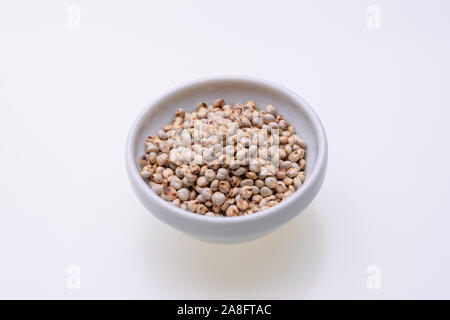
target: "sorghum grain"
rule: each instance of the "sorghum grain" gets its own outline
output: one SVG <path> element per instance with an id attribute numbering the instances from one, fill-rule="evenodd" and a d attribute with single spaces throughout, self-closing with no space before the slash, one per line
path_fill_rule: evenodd
<path id="1" fill-rule="evenodd" d="M 143 179 L 147 180 L 151 190 L 165 200 L 184 210 L 207 216 L 234 216 L 252 214 L 269 208 L 284 200 L 301 187 L 305 180 L 306 154 L 306 144 L 284 117 L 278 114 L 274 105 L 268 105 L 262 110 L 258 110 L 254 101 L 249 101 L 244 104 L 227 105 L 223 99 L 217 99 L 211 104 L 199 103 L 195 111 L 187 112 L 181 108 L 176 109 L 174 119 L 157 132 L 156 136 L 147 137 L 144 147 L 145 153 L 137 160 L 140 167 L 139 173 Z"/>

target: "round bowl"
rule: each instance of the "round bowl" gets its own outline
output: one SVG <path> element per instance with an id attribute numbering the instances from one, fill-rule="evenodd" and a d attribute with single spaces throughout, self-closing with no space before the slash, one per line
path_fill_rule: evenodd
<path id="1" fill-rule="evenodd" d="M 126 167 L 131 185 L 138 198 L 147 209 L 160 220 L 177 229 L 193 237 L 204 241 L 216 243 L 236 243 L 255 239 L 267 234 L 291 220 L 307 207 L 318 193 L 325 177 L 327 162 L 327 139 L 322 123 L 311 107 L 301 98 L 291 91 L 281 86 L 265 80 L 239 76 L 223 76 L 198 80 L 187 83 L 170 90 L 149 104 L 136 120 L 130 130 L 126 144 Z M 249 215 L 232 217 L 205 216 L 183 210 L 167 202 L 154 193 L 139 174 L 138 157 L 144 153 L 144 143 L 148 135 L 154 135 L 166 124 L 171 122 L 176 108 L 181 107 L 188 111 L 193 111 L 200 100 L 211 104 L 216 98 L 223 98 L 227 104 L 244 103 L 249 100 L 254 101 L 258 107 L 273 104 L 279 114 L 284 116 L 306 143 L 306 178 L 302 186 L 292 195 L 280 203 L 266 210 Z"/>

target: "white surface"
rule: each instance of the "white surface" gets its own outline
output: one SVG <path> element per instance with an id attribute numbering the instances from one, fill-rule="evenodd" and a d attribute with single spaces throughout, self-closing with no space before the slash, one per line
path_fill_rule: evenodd
<path id="1" fill-rule="evenodd" d="M 0 4 L 0 213 L 0 298 L 411 298 L 450 298 L 450 209 L 448 197 L 450 186 L 449 118 L 450 42 L 448 35 L 450 3 L 446 1 L 329 1 L 291 2 L 233 1 L 124 2 L 76 1 L 11 1 Z M 193 240 L 159 222 L 140 205 L 128 183 L 124 166 L 124 142 L 130 125 L 142 108 L 161 92 L 190 79 L 216 74 L 243 74 L 269 79 L 296 91 L 314 107 L 323 121 L 329 137 L 329 172 L 323 188 L 311 206 L 295 220 L 265 238 L 244 245 L 214 246 Z M 381 7 L 381 30 L 371 30 L 366 27 L 366 9 L 371 3 Z M 67 5 L 78 4 L 81 10 L 81 30 L 66 28 Z M 366 268 L 373 264 L 381 269 L 381 289 L 368 290 Z M 81 269 L 81 289 L 66 289 L 67 269 L 72 264 Z"/>

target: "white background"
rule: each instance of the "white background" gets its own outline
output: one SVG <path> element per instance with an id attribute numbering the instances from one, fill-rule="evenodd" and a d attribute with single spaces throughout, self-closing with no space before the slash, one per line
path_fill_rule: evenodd
<path id="1" fill-rule="evenodd" d="M 450 298 L 450 214 L 449 87 L 450 74 L 449 1 L 119 1 L 49 1 L 1 1 L 0 12 L 0 298 L 57 298 L 61 299 L 100 298 L 295 298 Z M 329 140 L 329 170 L 324 186 L 312 205 L 293 221 L 264 238 L 249 243 L 229 246 L 210 245 L 192 239 L 158 221 L 139 204 L 128 183 L 124 166 L 124 143 L 132 122 L 144 106 L 166 89 L 196 78 L 222 74 L 243 74 L 271 80 L 294 90 L 313 106 L 323 121 Z M 366 25 L 368 6 L 375 4 L 381 9 L 381 29 L 373 30 Z M 366 284 L 370 264 L 381 269 L 381 289 L 371 291 Z M 81 269 L 81 289 L 69 290 L 66 286 L 71 264 Z M 69 5 L 76 5 L 81 10 L 79 30 L 74 26 Z"/>

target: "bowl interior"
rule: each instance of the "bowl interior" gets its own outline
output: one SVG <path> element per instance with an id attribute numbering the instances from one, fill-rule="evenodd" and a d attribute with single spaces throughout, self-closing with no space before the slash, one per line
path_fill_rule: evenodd
<path id="1" fill-rule="evenodd" d="M 176 108 L 183 108 L 187 111 L 193 111 L 199 102 L 211 103 L 218 98 L 223 98 L 227 104 L 244 103 L 249 100 L 254 101 L 259 108 L 271 103 L 275 106 L 278 113 L 286 118 L 289 123 L 294 125 L 297 134 L 301 136 L 307 144 L 306 163 L 305 171 L 306 175 L 305 185 L 308 181 L 308 173 L 314 169 L 318 153 L 318 127 L 313 112 L 305 102 L 286 89 L 273 84 L 262 81 L 247 79 L 219 79 L 200 81 L 177 88 L 157 99 L 140 117 L 137 121 L 135 134 L 133 142 L 133 150 L 136 168 L 136 173 L 139 167 L 137 159 L 144 153 L 144 143 L 148 135 L 155 135 L 164 125 L 169 123 L 173 120 Z"/>

